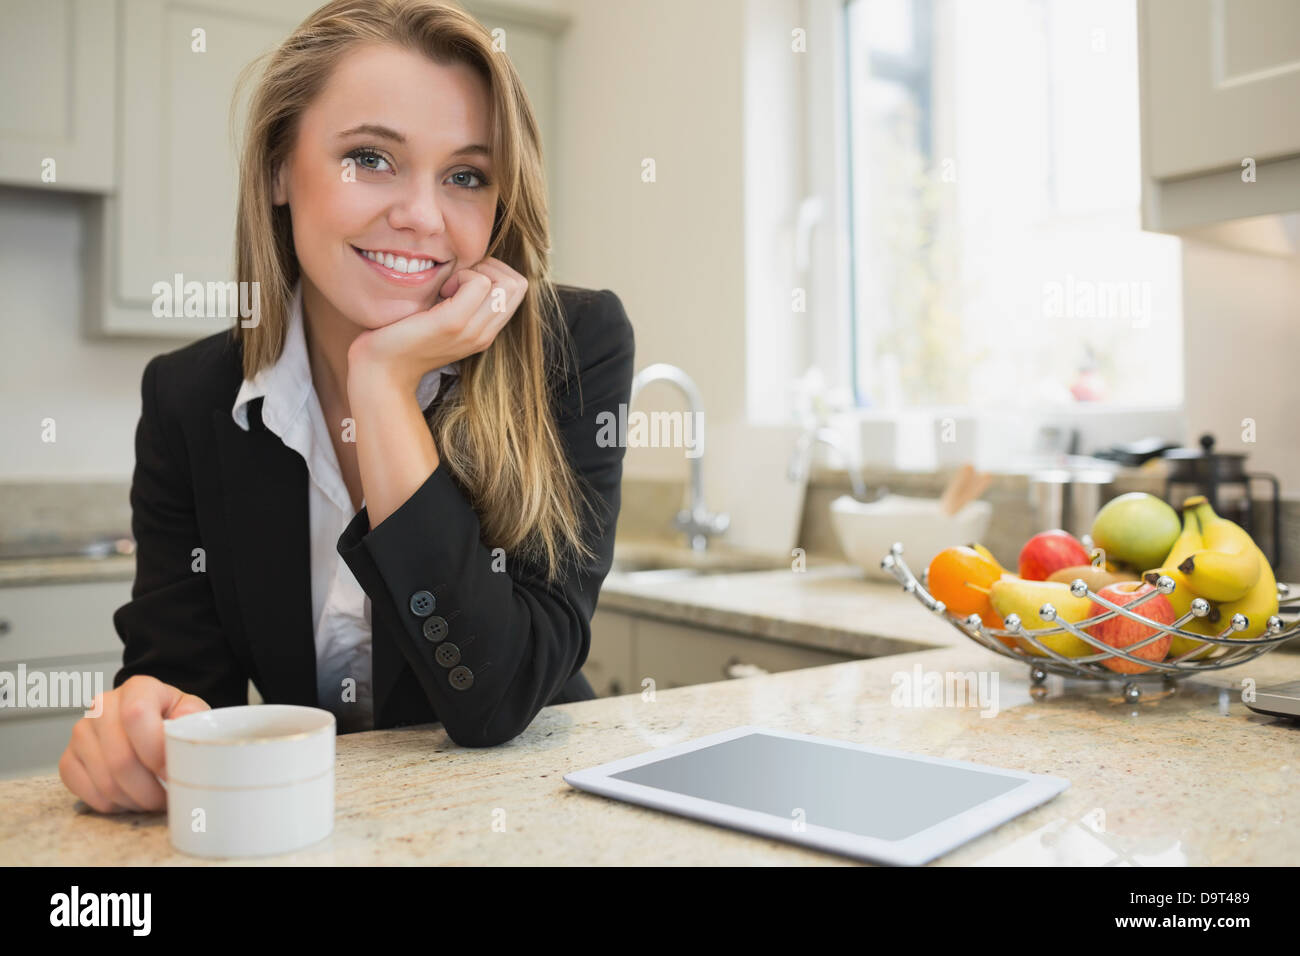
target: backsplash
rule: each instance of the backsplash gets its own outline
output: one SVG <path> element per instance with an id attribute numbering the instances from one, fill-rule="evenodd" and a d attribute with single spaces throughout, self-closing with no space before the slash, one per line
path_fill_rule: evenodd
<path id="1" fill-rule="evenodd" d="M 0 547 L 60 538 L 82 540 L 130 534 L 131 512 L 129 498 L 130 480 L 82 481 L 0 482 Z"/>

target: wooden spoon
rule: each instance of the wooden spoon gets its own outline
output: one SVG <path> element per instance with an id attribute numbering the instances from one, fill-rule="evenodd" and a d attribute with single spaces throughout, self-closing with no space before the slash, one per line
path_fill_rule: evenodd
<path id="1" fill-rule="evenodd" d="M 981 496 L 991 483 L 992 475 L 988 473 L 977 473 L 970 463 L 965 463 L 954 477 L 941 498 L 941 511 L 950 516 L 957 514 L 970 502 Z"/>
<path id="2" fill-rule="evenodd" d="M 968 484 L 974 472 L 973 466 L 968 462 L 961 465 L 951 478 L 940 497 L 940 511 L 946 515 L 954 515 L 960 508 L 959 502 L 963 491 Z"/>

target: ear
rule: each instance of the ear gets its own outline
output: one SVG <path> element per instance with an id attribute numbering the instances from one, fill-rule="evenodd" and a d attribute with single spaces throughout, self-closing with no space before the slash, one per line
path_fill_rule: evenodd
<path id="1" fill-rule="evenodd" d="M 283 205 L 288 202 L 286 164 L 281 163 L 277 168 L 273 176 L 273 205 Z"/>

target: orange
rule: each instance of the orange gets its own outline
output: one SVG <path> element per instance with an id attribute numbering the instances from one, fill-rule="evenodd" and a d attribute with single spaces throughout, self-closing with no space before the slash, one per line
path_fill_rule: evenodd
<path id="1" fill-rule="evenodd" d="M 943 602 L 952 614 L 964 617 L 976 612 L 988 624 L 986 613 L 996 617 L 989 602 L 989 588 L 1006 573 L 997 562 L 968 546 L 953 546 L 942 551 L 932 559 L 928 569 L 927 588 L 932 596 Z"/>

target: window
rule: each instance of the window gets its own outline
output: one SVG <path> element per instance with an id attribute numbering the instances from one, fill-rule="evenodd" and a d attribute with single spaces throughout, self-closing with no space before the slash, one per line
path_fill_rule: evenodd
<path id="1" fill-rule="evenodd" d="M 1139 231 L 1140 168 L 1135 0 L 850 0 L 845 4 L 852 363 L 856 405 L 880 408 L 952 405 L 1043 410 L 1082 406 L 1176 406 L 1182 402 L 1181 281 L 1179 242 L 1173 237 Z"/>

